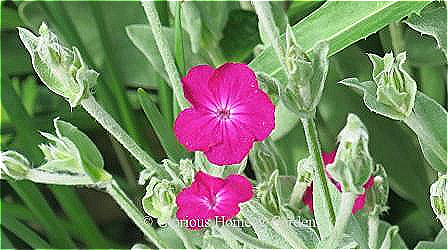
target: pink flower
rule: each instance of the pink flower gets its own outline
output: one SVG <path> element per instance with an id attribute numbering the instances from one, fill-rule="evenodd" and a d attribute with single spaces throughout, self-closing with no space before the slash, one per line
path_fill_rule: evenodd
<path id="1" fill-rule="evenodd" d="M 219 219 L 226 221 L 237 215 L 240 211 L 239 204 L 249 200 L 253 197 L 252 185 L 247 178 L 240 175 L 234 174 L 230 175 L 224 179 L 212 176 L 200 171 L 196 175 L 194 180 L 190 187 L 185 188 L 177 195 L 176 200 L 178 208 L 176 216 L 180 220 L 186 221 L 186 227 L 193 229 L 199 229 L 206 227 L 209 219 Z"/>
<path id="2" fill-rule="evenodd" d="M 312 213 L 313 211 L 313 188 L 312 184 L 308 186 L 302 198 L 303 203 L 308 206 Z M 352 208 L 352 213 L 354 214 L 363 208 L 365 203 L 366 197 L 366 192 L 365 192 L 355 198 L 355 202 Z M 322 156 L 325 166 L 331 163 L 333 163 L 334 160 L 336 155 L 336 151 L 332 151 L 334 152 L 327 153 L 323 152 Z M 342 192 L 341 184 L 339 183 L 326 171 L 326 175 L 328 176 L 330 180 L 336 187 L 339 191 L 340 192 Z M 374 182 L 374 178 L 372 175 L 368 180 L 363 186 L 365 190 L 369 189 L 373 186 Z"/>
<path id="3" fill-rule="evenodd" d="M 269 135 L 275 126 L 274 117 L 274 106 L 266 93 L 259 89 L 255 74 L 246 64 L 227 63 L 215 69 L 207 65 L 200 65 L 191 68 L 188 73 L 182 80 L 184 95 L 193 106 L 184 110 L 178 115 L 174 125 L 175 134 L 179 142 L 185 146 L 189 151 L 203 151 L 210 162 L 219 165 L 228 165 L 240 163 L 247 154 L 255 141 L 262 141 Z"/>

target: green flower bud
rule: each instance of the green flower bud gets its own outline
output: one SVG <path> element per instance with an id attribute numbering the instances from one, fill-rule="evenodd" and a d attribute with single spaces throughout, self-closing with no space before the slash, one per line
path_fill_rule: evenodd
<path id="1" fill-rule="evenodd" d="M 377 216 L 384 212 L 388 210 L 387 201 L 389 193 L 389 183 L 387 175 L 383 166 L 377 163 L 375 170 L 373 174 L 374 178 L 374 182 L 373 187 L 367 190 L 367 195 L 366 206 L 368 209 L 370 215 Z"/>
<path id="2" fill-rule="evenodd" d="M 289 201 L 289 205 L 294 208 L 298 207 L 300 202 L 307 187 L 312 184 L 314 173 L 314 169 L 315 161 L 310 157 L 309 157 L 299 161 L 297 167 L 297 178 L 290 197 Z"/>
<path id="3" fill-rule="evenodd" d="M 98 73 L 93 70 L 89 69 L 82 59 L 78 49 L 74 47 L 72 50 L 62 46 L 58 40 L 55 34 L 50 31 L 44 22 L 38 31 L 40 36 L 36 36 L 31 32 L 22 28 L 18 28 L 20 37 L 31 56 L 33 67 L 40 78 L 48 88 L 57 94 L 63 96 L 69 103 L 71 107 L 77 106 L 82 98 L 88 96 L 90 88 L 96 84 Z"/>
<path id="4" fill-rule="evenodd" d="M 249 154 L 249 158 L 253 166 L 256 177 L 256 179 L 260 181 L 269 179 L 274 171 L 278 170 L 283 173 L 286 173 L 286 164 L 284 160 L 278 150 L 273 141 L 268 137 L 264 141 L 255 143 L 252 150 Z"/>
<path id="5" fill-rule="evenodd" d="M 199 169 L 195 167 L 191 160 L 189 159 L 181 159 L 179 165 L 180 176 L 185 186 L 189 186 L 193 181 L 196 173 L 197 173 Z"/>
<path id="6" fill-rule="evenodd" d="M 403 69 L 403 65 L 406 59 L 406 53 L 405 52 L 398 54 L 395 59 L 391 53 L 386 55 L 382 58 L 373 54 L 369 54 L 369 57 L 373 64 L 373 79 L 377 86 L 376 95 L 376 99 L 378 102 L 388 106 L 398 113 L 406 117 L 410 114 L 414 105 L 416 92 L 417 88 L 416 83 L 408 73 Z"/>
<path id="7" fill-rule="evenodd" d="M 286 33 L 286 42 L 287 44 L 285 56 L 285 62 L 288 78 L 288 82 L 287 86 L 280 88 L 280 96 L 286 107 L 292 111 L 302 116 L 309 116 L 310 114 L 314 114 L 315 109 L 320 100 L 323 90 L 324 84 L 328 70 L 328 55 L 329 47 L 327 42 L 320 42 L 315 45 L 309 54 L 304 51 L 297 42 L 290 26 L 287 24 Z"/>
<path id="8" fill-rule="evenodd" d="M 24 157 L 24 156 L 17 152 L 13 151 L 11 151 L 1 152 L 0 169 L 9 176 L 17 180 L 20 180 L 25 179 L 31 167 L 31 165 L 27 158 Z"/>
<path id="9" fill-rule="evenodd" d="M 353 114 L 348 114 L 347 123 L 338 136 L 339 146 L 336 155 L 334 163 L 328 165 L 327 169 L 336 181 L 340 182 L 344 192 L 353 192 L 359 194 L 364 192 L 363 186 L 370 176 L 373 170 L 373 160 L 368 149 L 368 133 L 366 128 L 359 118 Z"/>
<path id="10" fill-rule="evenodd" d="M 276 184 L 278 176 L 278 171 L 274 171 L 268 180 L 257 185 L 256 190 L 256 196 L 257 198 L 263 206 L 264 207 L 274 215 L 278 215 L 280 212 L 280 207 L 279 200 L 277 194 L 276 188 Z"/>
<path id="11" fill-rule="evenodd" d="M 142 200 L 143 207 L 146 213 L 151 216 L 157 218 L 159 224 L 164 224 L 166 221 L 174 216 L 176 209 L 176 195 L 177 191 L 175 185 L 165 179 L 161 180 L 155 177 L 153 177 L 148 185 L 146 189 L 146 193 Z"/>
<path id="12" fill-rule="evenodd" d="M 448 219 L 447 212 L 448 208 L 447 201 L 448 203 L 447 196 L 447 188 L 448 190 L 447 182 L 447 176 L 442 174 L 436 182 L 431 185 L 430 190 L 430 199 L 433 210 L 436 215 L 444 227 L 444 228 L 448 230 Z"/>
<path id="13" fill-rule="evenodd" d="M 38 168 L 36 169 L 51 172 L 65 172 L 77 175 L 88 175 L 92 180 L 94 182 L 108 180 L 112 177 L 108 173 L 103 170 L 104 164 L 103 158 L 93 142 L 83 133 L 71 124 L 57 119 L 54 120 L 54 125 L 56 129 L 56 135 L 41 132 L 41 135 L 48 139 L 51 142 L 47 144 L 42 144 L 39 146 L 45 157 L 46 163 Z"/>

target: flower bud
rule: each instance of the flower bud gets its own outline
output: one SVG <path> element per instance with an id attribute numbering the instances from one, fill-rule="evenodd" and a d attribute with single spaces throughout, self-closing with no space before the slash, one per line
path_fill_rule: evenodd
<path id="1" fill-rule="evenodd" d="M 190 159 L 181 159 L 179 165 L 180 176 L 185 186 L 190 186 L 193 181 L 196 174 L 199 170 L 199 168 L 196 168 Z"/>
<path id="2" fill-rule="evenodd" d="M 391 53 L 387 54 L 382 58 L 373 54 L 369 54 L 369 57 L 373 64 L 373 79 L 377 86 L 376 95 L 376 101 L 387 106 L 397 113 L 405 117 L 407 117 L 411 112 L 414 105 L 416 92 L 417 88 L 416 83 L 408 73 L 403 69 L 403 65 L 406 59 L 406 54 L 405 52 L 398 54 L 395 59 Z"/>
<path id="3" fill-rule="evenodd" d="M 274 143 L 270 138 L 266 138 L 264 141 L 255 143 L 252 149 L 249 154 L 249 158 L 252 164 L 257 180 L 268 180 L 271 176 L 274 171 L 277 170 L 283 174 L 287 173 L 286 172 L 286 164 Z"/>
<path id="4" fill-rule="evenodd" d="M 448 211 L 447 204 L 448 200 L 447 199 L 447 188 L 448 190 L 447 182 L 447 176 L 442 174 L 436 182 L 431 185 L 430 190 L 430 199 L 433 210 L 436 215 L 446 230 L 448 230 L 448 222 L 447 209 Z"/>
<path id="5" fill-rule="evenodd" d="M 308 54 L 303 50 L 297 42 L 290 26 L 287 24 L 286 33 L 286 42 L 287 44 L 285 56 L 285 62 L 288 78 L 288 84 L 280 89 L 280 96 L 286 107 L 292 111 L 302 116 L 309 116 L 309 114 L 313 114 L 316 107 L 320 100 L 328 70 L 328 55 L 329 47 L 327 42 L 320 42 L 315 45 L 310 53 Z"/>
<path id="6" fill-rule="evenodd" d="M 31 32 L 22 28 L 18 28 L 20 37 L 31 56 L 33 67 L 40 78 L 48 88 L 57 94 L 63 96 L 69 103 L 71 107 L 77 106 L 82 98 L 89 94 L 89 89 L 96 84 L 98 73 L 93 70 L 89 69 L 82 59 L 78 49 L 74 47 L 72 50 L 62 46 L 58 40 L 55 34 L 50 31 L 44 22 L 38 31 L 40 36 L 36 36 Z"/>
<path id="7" fill-rule="evenodd" d="M 69 123 L 60 120 L 56 118 L 54 121 L 54 125 L 56 129 L 56 135 L 43 132 L 40 133 L 51 142 L 47 144 L 42 144 L 39 146 L 45 157 L 46 163 L 36 169 L 52 172 L 66 172 L 77 175 L 88 175 L 92 180 L 94 182 L 108 180 L 112 177 L 108 173 L 103 170 L 104 164 L 103 158 L 93 142 L 83 133 L 74 126 Z"/>
<path id="8" fill-rule="evenodd" d="M 31 165 L 27 158 L 24 157 L 24 156 L 17 152 L 13 151 L 6 151 L 1 153 L 0 168 L 1 170 L 9 176 L 17 180 L 21 180 L 25 178 L 31 167 Z"/>
<path id="9" fill-rule="evenodd" d="M 151 216 L 157 218 L 159 224 L 164 224 L 166 221 L 174 216 L 176 209 L 176 187 L 171 183 L 165 179 L 161 180 L 155 177 L 153 177 L 148 185 L 146 189 L 146 193 L 142 200 L 143 207 L 146 213 Z"/>
<path id="10" fill-rule="evenodd" d="M 389 191 L 389 183 L 387 179 L 387 175 L 383 166 L 377 163 L 375 170 L 373 174 L 374 178 L 374 183 L 372 187 L 366 191 L 367 200 L 366 201 L 366 206 L 369 210 L 369 214 L 377 216 L 384 212 L 388 210 L 387 202 Z"/>
<path id="11" fill-rule="evenodd" d="M 276 187 L 278 175 L 278 171 L 276 169 L 271 175 L 268 180 L 259 184 L 256 188 L 256 196 L 257 198 L 263 206 L 264 207 L 273 214 L 279 214 L 280 212 L 280 206 L 277 194 Z"/>
<path id="12" fill-rule="evenodd" d="M 341 183 L 343 192 L 352 192 L 358 194 L 362 194 L 364 191 L 363 185 L 367 182 L 373 170 L 373 160 L 368 149 L 368 133 L 366 128 L 359 118 L 353 114 L 349 114 L 346 125 L 342 130 L 338 136 L 339 146 L 335 157 L 335 161 L 327 167 L 328 172 L 333 176 L 335 180 Z"/>

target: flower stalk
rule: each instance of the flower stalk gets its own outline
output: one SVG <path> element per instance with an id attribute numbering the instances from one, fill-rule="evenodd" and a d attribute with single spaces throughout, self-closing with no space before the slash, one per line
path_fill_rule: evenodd
<path id="1" fill-rule="evenodd" d="M 114 179 L 105 185 L 106 192 L 110 194 L 112 197 L 119 205 L 124 211 L 127 215 L 139 228 L 150 241 L 158 248 L 165 248 L 167 247 L 164 242 L 160 239 L 155 230 L 151 225 L 146 223 L 143 215 L 131 200 L 127 196 L 122 189 L 121 189 Z"/>
<path id="2" fill-rule="evenodd" d="M 355 201 L 356 195 L 356 193 L 350 192 L 343 192 L 341 196 L 341 199 L 337 217 L 336 216 L 336 221 L 334 229 L 334 234 L 333 247 L 338 247 L 340 244 L 342 240 L 344 235 L 344 231 L 352 214 L 352 208 Z"/>
<path id="3" fill-rule="evenodd" d="M 160 168 L 158 163 L 146 153 L 121 127 L 113 118 L 109 113 L 108 113 L 98 104 L 93 96 L 89 96 L 81 101 L 81 106 L 93 117 L 110 133 L 146 168 L 149 169 L 155 169 Z"/>
<path id="4" fill-rule="evenodd" d="M 316 126 L 314 120 L 311 118 L 305 118 L 301 119 L 304 129 L 307 143 L 309 152 L 311 156 L 315 163 L 315 168 L 314 174 L 318 177 L 316 180 L 320 181 L 322 185 L 324 194 L 324 201 L 326 205 L 331 222 L 334 224 L 336 220 L 336 218 L 327 181 L 324 166 L 320 144 L 318 137 Z"/>
<path id="5" fill-rule="evenodd" d="M 368 247 L 371 249 L 376 249 L 377 247 L 378 234 L 379 226 L 379 216 L 370 214 L 368 217 Z"/>

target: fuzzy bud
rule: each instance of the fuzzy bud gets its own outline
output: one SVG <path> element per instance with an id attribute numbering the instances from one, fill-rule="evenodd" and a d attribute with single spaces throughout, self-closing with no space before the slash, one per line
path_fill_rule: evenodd
<path id="1" fill-rule="evenodd" d="M 6 151 L 1 153 L 0 167 L 2 171 L 3 172 L 7 174 L 9 176 L 17 180 L 21 180 L 26 178 L 26 176 L 29 171 L 31 167 L 31 165 L 27 158 L 24 157 L 24 156 L 17 152 L 13 151 Z"/>
<path id="2" fill-rule="evenodd" d="M 143 208 L 147 214 L 158 219 L 158 223 L 161 224 L 165 223 L 166 221 L 174 216 L 176 209 L 176 186 L 165 179 L 161 180 L 155 177 L 153 177 L 148 185 L 146 189 L 146 193 L 142 200 Z"/>
<path id="3" fill-rule="evenodd" d="M 438 219 L 439 219 L 446 230 L 448 229 L 448 217 L 447 212 L 448 208 L 447 203 L 448 202 L 447 197 L 448 186 L 447 185 L 447 176 L 442 174 L 436 182 L 431 185 L 430 190 L 430 197 L 431 205 L 435 214 L 436 214 Z"/>

